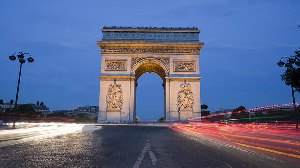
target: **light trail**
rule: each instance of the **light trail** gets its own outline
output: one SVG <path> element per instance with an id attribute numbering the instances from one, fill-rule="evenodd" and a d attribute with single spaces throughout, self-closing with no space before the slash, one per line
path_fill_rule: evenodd
<path id="1" fill-rule="evenodd" d="M 191 123 L 186 125 L 182 124 L 174 124 L 174 126 L 169 128 L 179 131 L 186 134 L 190 134 L 194 136 L 198 136 L 203 137 L 226 144 L 234 145 L 235 146 L 248 149 L 253 150 L 257 152 L 261 151 L 278 155 L 279 157 L 284 156 L 299 159 L 296 161 L 300 163 L 300 134 L 299 130 L 295 129 L 294 125 L 288 124 L 282 124 L 278 125 L 268 124 L 265 123 L 261 125 L 249 124 L 230 124 L 208 123 Z"/>
<path id="2" fill-rule="evenodd" d="M 300 155 L 291 154 L 282 152 L 269 149 L 260 147 L 254 146 L 249 145 L 240 143 L 235 143 L 239 145 L 248 147 L 262 150 L 274 153 L 279 154 L 285 155 L 297 158 L 300 158 Z"/>
<path id="3" fill-rule="evenodd" d="M 95 128 L 94 128 L 90 126 L 90 128 L 84 128 L 85 125 L 81 124 L 75 124 L 53 123 L 40 123 L 30 124 L 20 123 L 16 123 L 17 128 L 21 126 L 22 128 L 17 129 L 1 130 L 0 131 L 0 147 L 2 147 L 16 144 L 26 142 L 26 141 L 41 138 L 45 138 L 59 135 L 77 132 L 88 130 L 95 130 Z M 97 127 L 96 129 L 100 129 L 102 127 Z"/>

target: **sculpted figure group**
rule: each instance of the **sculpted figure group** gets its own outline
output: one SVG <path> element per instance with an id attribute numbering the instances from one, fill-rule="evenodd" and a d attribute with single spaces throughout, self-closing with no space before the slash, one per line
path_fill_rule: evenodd
<path id="1" fill-rule="evenodd" d="M 106 104 L 108 109 L 113 108 L 122 108 L 123 102 L 123 94 L 121 86 L 121 84 L 110 84 L 108 90 L 108 92 L 106 98 Z"/>
<path id="2" fill-rule="evenodd" d="M 184 83 L 180 85 L 180 91 L 178 92 L 177 103 L 177 108 L 180 110 L 186 110 L 191 109 L 193 108 L 194 100 L 193 94 L 191 90 L 191 86 L 188 82 L 188 84 Z"/>

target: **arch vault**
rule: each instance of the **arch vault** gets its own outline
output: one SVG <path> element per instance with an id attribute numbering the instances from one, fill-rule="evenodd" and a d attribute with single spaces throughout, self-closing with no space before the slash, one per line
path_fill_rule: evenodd
<path id="1" fill-rule="evenodd" d="M 96 42 L 101 50 L 102 59 L 101 64 L 100 87 L 99 104 L 98 123 L 105 123 L 109 122 L 120 123 L 133 123 L 136 116 L 136 94 L 137 80 L 143 73 L 150 72 L 154 72 L 162 78 L 164 90 L 164 116 L 166 121 L 184 121 L 190 118 L 201 116 L 200 87 L 199 55 L 204 43 L 199 41 L 199 35 L 200 31 L 196 28 L 142 28 L 120 27 L 104 27 L 102 30 L 103 34 L 102 41 Z"/>

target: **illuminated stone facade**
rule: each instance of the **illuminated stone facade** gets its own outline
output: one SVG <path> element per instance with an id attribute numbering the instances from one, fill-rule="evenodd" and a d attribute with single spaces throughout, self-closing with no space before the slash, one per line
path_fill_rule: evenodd
<path id="1" fill-rule="evenodd" d="M 116 27 L 105 27 L 102 29 L 103 35 L 102 41 L 97 42 L 101 52 L 102 57 L 101 66 L 100 85 L 98 123 L 132 123 L 136 117 L 136 93 L 137 81 L 140 76 L 147 72 L 154 72 L 162 78 L 164 91 L 164 116 L 166 121 L 174 122 L 185 121 L 190 118 L 201 116 L 200 87 L 199 55 L 204 42 L 199 42 L 199 35 L 200 31 L 196 28 L 146 28 Z"/>

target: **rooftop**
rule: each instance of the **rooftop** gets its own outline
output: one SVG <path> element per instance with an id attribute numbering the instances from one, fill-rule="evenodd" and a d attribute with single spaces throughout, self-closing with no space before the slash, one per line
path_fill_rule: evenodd
<path id="1" fill-rule="evenodd" d="M 148 27 L 137 27 L 123 26 L 125 27 L 121 26 L 104 26 L 103 29 L 135 29 L 150 30 L 198 30 L 198 28 L 196 27 L 191 27 L 193 28 L 187 27 L 173 27 L 175 28 L 171 27 L 150 27 L 152 26 Z"/>

